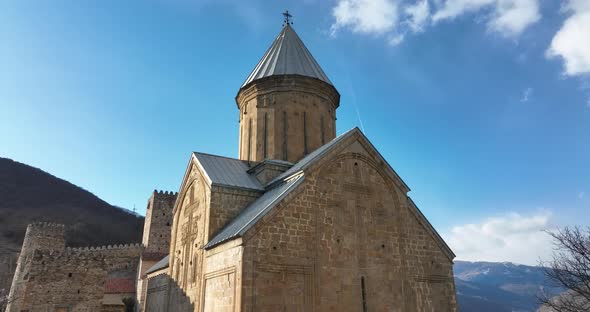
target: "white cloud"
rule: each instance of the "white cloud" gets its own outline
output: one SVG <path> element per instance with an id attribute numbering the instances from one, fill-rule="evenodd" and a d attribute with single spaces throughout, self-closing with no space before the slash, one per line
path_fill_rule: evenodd
<path id="1" fill-rule="evenodd" d="M 404 40 L 405 36 L 405 34 L 394 34 L 396 35 L 391 35 L 388 39 L 388 43 L 391 45 L 395 46 L 399 44 Z"/>
<path id="2" fill-rule="evenodd" d="M 563 8 L 563 10 L 571 15 L 564 23 L 560 29 L 553 38 L 550 46 L 546 53 L 549 58 L 559 57 L 563 59 L 565 67 L 564 71 L 566 75 L 572 76 L 576 75 L 589 74 L 590 70 L 590 1 L 586 0 L 569 0 Z"/>
<path id="3" fill-rule="evenodd" d="M 539 10 L 539 0 L 446 0 L 432 18 L 434 22 L 450 19 L 453 19 L 466 13 L 475 12 L 486 9 L 492 10 L 490 15 L 486 17 L 488 30 L 499 33 L 505 37 L 514 38 L 520 35 L 526 28 L 540 20 L 541 16 Z"/>
<path id="4" fill-rule="evenodd" d="M 396 2 L 388 0 L 340 0 L 334 9 L 332 13 L 335 19 L 335 21 L 331 28 L 333 34 L 341 28 L 348 28 L 357 33 L 374 34 L 383 34 L 392 31 L 396 27 L 398 18 L 398 7 Z"/>
<path id="5" fill-rule="evenodd" d="M 520 102 L 527 102 L 529 101 L 531 97 L 533 92 L 533 88 L 529 87 L 530 88 L 526 88 L 523 92 L 522 98 L 521 98 Z"/>
<path id="6" fill-rule="evenodd" d="M 451 19 L 464 14 L 470 12 L 478 11 L 484 7 L 494 4 L 497 0 L 447 0 L 442 3 L 441 7 L 433 16 L 433 20 L 436 21 L 447 19 Z"/>
<path id="7" fill-rule="evenodd" d="M 579 200 L 580 199 L 584 199 L 585 195 L 585 192 L 579 192 L 578 195 Z"/>
<path id="8" fill-rule="evenodd" d="M 334 22 L 331 27 L 331 34 L 335 35 L 340 29 L 348 29 L 355 33 L 384 36 L 390 44 L 395 45 L 401 43 L 408 33 L 417 33 L 425 31 L 427 27 L 439 21 L 453 19 L 458 16 L 472 12 L 477 12 L 485 9 L 488 14 L 483 16 L 489 31 L 498 33 L 509 38 L 516 38 L 528 27 L 538 21 L 541 17 L 539 10 L 539 0 L 338 0 L 332 11 Z"/>
<path id="9" fill-rule="evenodd" d="M 538 263 L 539 258 L 547 259 L 551 255 L 553 244 L 550 236 L 542 230 L 548 229 L 551 213 L 544 211 L 533 215 L 525 216 L 515 213 L 511 213 L 503 216 L 489 218 L 480 223 L 457 226 L 453 227 L 450 233 L 446 235 L 446 240 L 457 256 L 457 260 L 480 261 L 491 261 L 498 262 L 507 261 L 524 264 L 534 265 Z"/>
<path id="10" fill-rule="evenodd" d="M 408 16 L 407 24 L 409 25 L 410 29 L 414 32 L 420 32 L 424 31 L 424 28 L 429 20 L 430 16 L 430 8 L 428 0 L 421 0 L 412 5 L 405 7 L 404 11 Z"/>

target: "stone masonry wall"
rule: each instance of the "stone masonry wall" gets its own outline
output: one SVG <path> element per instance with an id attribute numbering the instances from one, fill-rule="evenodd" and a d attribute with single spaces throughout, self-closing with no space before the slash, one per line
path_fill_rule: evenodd
<path id="1" fill-rule="evenodd" d="M 242 270 L 241 266 L 243 249 L 236 240 L 213 249 L 206 252 L 206 264 L 204 272 L 203 298 L 202 307 L 195 311 L 214 312 L 233 312 L 239 310 L 240 303 L 241 279 L 241 274 Z"/>
<path id="2" fill-rule="evenodd" d="M 137 286 L 137 300 L 139 311 L 145 311 L 145 300 L 147 288 L 145 272 L 156 263 L 168 254 L 170 250 L 170 242 L 173 217 L 173 209 L 177 197 L 177 193 L 165 191 L 160 191 L 154 190 L 148 201 L 144 226 L 144 230 L 142 243 L 144 250 L 142 254 L 138 269 Z"/>
<path id="3" fill-rule="evenodd" d="M 358 143 L 351 144 L 347 149 L 336 152 L 307 173 L 303 184 L 244 236 L 244 260 L 242 298 L 242 311 L 308 311 L 313 306 L 315 311 L 456 311 L 451 254 L 447 253 L 417 214 L 404 193 L 384 170 L 382 165 Z"/>
<path id="4" fill-rule="evenodd" d="M 68 311 L 99 311 L 105 291 L 105 282 L 109 277 L 133 279 L 136 273 L 137 265 L 142 248 L 139 244 L 84 248 L 65 248 L 64 231 L 63 225 L 47 224 L 33 224 L 28 227 L 11 291 L 12 301 L 7 308 L 7 312 L 36 311 L 55 311 L 59 308 L 64 308 Z"/>
<path id="5" fill-rule="evenodd" d="M 218 186 L 213 186 L 211 193 L 211 200 L 209 210 L 208 233 L 207 240 L 211 239 L 219 231 L 239 214 L 239 212 L 256 199 L 261 196 L 261 192 L 237 189 Z"/>
<path id="6" fill-rule="evenodd" d="M 193 305 L 200 297 L 203 266 L 203 247 L 206 242 L 208 227 L 207 223 L 211 194 L 211 188 L 206 182 L 205 178 L 195 164 L 192 164 L 185 182 L 178 196 L 178 201 L 174 213 L 174 221 L 171 235 L 169 271 L 171 279 L 168 302 L 181 302 L 185 305 Z"/>
<path id="7" fill-rule="evenodd" d="M 263 77 L 240 91 L 236 99 L 240 112 L 240 138 L 239 159 L 257 162 L 267 159 L 277 159 L 295 162 L 335 137 L 335 130 L 336 109 L 339 104 L 339 95 L 333 86 L 316 79 L 294 75 Z"/>
<path id="8" fill-rule="evenodd" d="M 167 254 L 169 250 L 171 226 L 172 222 L 172 211 L 176 199 L 177 193 L 160 191 L 154 191 L 148 201 L 144 226 L 144 230 L 142 243 L 145 249 L 145 253 L 149 254 L 153 253 L 158 254 L 158 258 Z"/>
<path id="9" fill-rule="evenodd" d="M 68 248 L 64 251 L 35 251 L 31 260 L 30 269 L 28 276 L 28 284 L 18 311 L 26 310 L 31 311 L 53 311 L 57 308 L 67 308 L 70 312 L 83 311 L 99 311 L 105 292 L 105 284 L 108 277 L 113 275 L 132 279 L 135 276 L 142 246 L 138 245 L 123 245 L 92 248 Z"/>
<path id="10" fill-rule="evenodd" d="M 23 296 L 27 290 L 29 272 L 31 271 L 33 254 L 36 250 L 49 252 L 53 251 L 60 252 L 65 249 L 65 235 L 64 226 L 60 224 L 46 223 L 36 223 L 28 225 L 19 256 L 8 299 L 9 303 L 5 311 L 10 312 L 18 311 L 23 299 Z"/>
<path id="11" fill-rule="evenodd" d="M 197 308 L 201 306 L 204 295 L 206 274 L 208 270 L 208 260 L 202 247 L 207 243 L 209 239 L 238 214 L 240 210 L 259 196 L 259 192 L 216 186 L 209 186 L 197 167 L 192 165 L 186 182 L 178 198 L 179 202 L 175 211 L 171 245 L 170 272 L 171 279 L 169 295 L 169 302 L 182 302 L 184 306 L 189 305 Z"/>

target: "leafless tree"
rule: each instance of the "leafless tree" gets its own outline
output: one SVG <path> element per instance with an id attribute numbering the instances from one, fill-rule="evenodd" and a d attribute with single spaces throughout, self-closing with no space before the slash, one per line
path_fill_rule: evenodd
<path id="1" fill-rule="evenodd" d="M 539 299 L 542 304 L 541 311 L 572 312 L 585 312 L 590 311 L 590 227 L 583 228 L 579 227 L 565 227 L 565 228 L 547 233 L 554 238 L 555 249 L 551 260 L 540 263 L 545 269 L 545 273 L 549 280 L 557 286 L 566 289 L 564 293 L 558 296 L 552 297 L 546 294 L 540 294 Z"/>

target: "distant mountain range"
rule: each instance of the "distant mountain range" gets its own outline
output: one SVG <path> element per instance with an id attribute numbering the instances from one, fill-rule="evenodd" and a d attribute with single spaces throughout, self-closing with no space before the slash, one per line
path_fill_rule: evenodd
<path id="1" fill-rule="evenodd" d="M 541 290 L 556 295 L 562 292 L 561 288 L 553 287 L 545 276 L 544 269 L 540 267 L 521 265 L 511 263 L 475 262 L 455 261 L 454 269 L 457 297 L 460 312 L 534 312 L 540 307 L 536 297 Z"/>
<path id="2" fill-rule="evenodd" d="M 109 204 L 88 191 L 41 170 L 6 158 L 0 158 L 0 297 L 9 290 L 15 268 L 16 256 L 20 249 L 28 223 L 38 221 L 61 223 L 66 225 L 66 241 L 69 246 L 98 246 L 112 244 L 141 242 L 143 226 L 143 217 L 134 214 L 127 210 Z"/>

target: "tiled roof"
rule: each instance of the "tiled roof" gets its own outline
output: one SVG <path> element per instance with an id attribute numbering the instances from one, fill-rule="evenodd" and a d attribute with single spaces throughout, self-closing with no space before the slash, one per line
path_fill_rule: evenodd
<path id="1" fill-rule="evenodd" d="M 214 155 L 196 152 L 193 153 L 193 154 L 204 171 L 211 181 L 213 185 L 219 185 L 262 191 L 265 189 L 256 178 L 247 172 L 250 168 L 247 162 L 237 159 Z"/>
<path id="2" fill-rule="evenodd" d="M 301 174 L 289 178 L 281 183 L 277 183 L 272 189 L 270 189 L 248 206 L 212 239 L 208 243 L 204 248 L 208 249 L 213 247 L 228 240 L 241 236 L 269 211 L 279 203 L 287 195 L 299 185 L 303 180 L 303 175 Z"/>
<path id="3" fill-rule="evenodd" d="M 285 75 L 294 74 L 315 78 L 332 85 L 332 83 L 308 50 L 302 41 L 290 25 L 286 24 L 271 46 L 264 55 L 242 86 L 243 87 L 255 80 L 274 75 Z"/>
<path id="4" fill-rule="evenodd" d="M 147 270 L 146 270 L 145 274 L 149 274 L 167 267 L 169 266 L 169 255 L 167 255 L 159 261 Z"/>
<path id="5" fill-rule="evenodd" d="M 134 293 L 135 293 L 135 279 L 131 278 L 110 278 L 105 281 L 105 293 L 108 294 Z"/>

